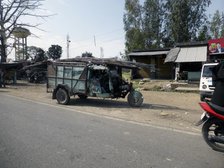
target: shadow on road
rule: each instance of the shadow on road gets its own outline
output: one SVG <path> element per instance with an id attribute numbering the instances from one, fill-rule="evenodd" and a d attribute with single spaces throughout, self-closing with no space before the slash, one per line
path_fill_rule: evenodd
<path id="1" fill-rule="evenodd" d="M 150 109 L 156 109 L 160 110 L 164 109 L 169 110 L 174 110 L 187 111 L 186 109 L 180 108 L 175 106 L 171 106 L 159 104 L 151 104 L 150 107 Z"/>
<path id="2" fill-rule="evenodd" d="M 72 106 L 79 106 L 94 107 L 111 108 L 132 108 L 147 109 L 151 109 L 160 110 L 164 109 L 171 110 L 177 110 L 186 111 L 186 109 L 182 109 L 178 107 L 174 106 L 171 106 L 159 104 L 153 104 L 145 103 L 143 102 L 142 106 L 138 107 L 131 107 L 128 103 L 128 102 L 116 100 L 117 99 L 112 100 L 104 99 L 95 99 L 90 98 L 86 99 L 71 99 L 69 105 Z"/>
<path id="3" fill-rule="evenodd" d="M 0 92 L 10 92 L 7 90 L 4 89 L 6 88 L 0 88 Z"/>

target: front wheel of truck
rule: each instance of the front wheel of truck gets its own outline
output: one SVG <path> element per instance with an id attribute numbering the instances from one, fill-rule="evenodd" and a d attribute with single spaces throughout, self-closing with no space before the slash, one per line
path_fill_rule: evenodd
<path id="1" fill-rule="evenodd" d="M 141 92 L 137 91 L 131 91 L 128 96 L 128 102 L 130 106 L 135 107 L 140 107 L 142 105 L 143 101 L 143 94 L 142 96 Z"/>

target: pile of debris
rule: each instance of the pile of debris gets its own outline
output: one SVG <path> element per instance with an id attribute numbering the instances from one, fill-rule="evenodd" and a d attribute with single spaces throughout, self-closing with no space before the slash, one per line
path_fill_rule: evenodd
<path id="1" fill-rule="evenodd" d="M 26 76 L 29 82 L 34 83 L 45 83 L 47 78 L 46 79 L 47 73 L 47 69 L 48 61 L 43 61 L 41 62 L 37 62 L 23 67 L 21 71 L 24 71 L 26 74 Z"/>

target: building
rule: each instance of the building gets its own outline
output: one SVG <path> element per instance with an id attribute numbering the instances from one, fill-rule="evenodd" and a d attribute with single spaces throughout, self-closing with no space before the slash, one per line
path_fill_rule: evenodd
<path id="1" fill-rule="evenodd" d="M 21 69 L 23 67 L 23 63 L 21 61 L 20 63 L 18 62 L 11 63 L 3 62 L 4 63 L 0 63 L 0 86 L 1 88 L 3 84 L 4 86 L 7 81 L 8 84 L 8 81 L 13 81 L 11 82 L 16 83 L 16 74 L 17 70 Z"/>
<path id="2" fill-rule="evenodd" d="M 134 74 L 133 77 L 136 78 L 140 77 L 141 76 L 142 78 L 161 79 L 171 79 L 173 78 L 172 74 L 173 68 L 172 63 L 164 64 L 165 59 L 170 50 L 171 49 L 159 49 L 161 50 L 157 50 L 139 51 L 135 51 L 128 54 L 130 61 L 138 62 L 147 64 L 150 66 L 147 68 L 145 68 L 139 72 L 141 74 Z"/>
<path id="3" fill-rule="evenodd" d="M 184 80 L 189 82 L 198 81 L 200 80 L 200 74 L 202 66 L 208 59 L 208 43 L 206 42 L 196 42 L 192 43 L 186 43 L 178 44 L 175 48 L 171 49 L 166 58 L 165 61 L 166 64 L 172 62 L 174 66 L 175 71 L 174 72 L 175 80 Z"/>

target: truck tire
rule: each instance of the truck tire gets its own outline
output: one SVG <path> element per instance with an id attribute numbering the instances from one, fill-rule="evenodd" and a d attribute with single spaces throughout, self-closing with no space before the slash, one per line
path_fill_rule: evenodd
<path id="1" fill-rule="evenodd" d="M 142 96 L 141 92 L 137 91 L 131 91 L 128 96 L 128 102 L 131 107 L 140 107 L 142 105 L 143 101 L 143 94 Z"/>
<path id="2" fill-rule="evenodd" d="M 64 105 L 68 104 L 70 101 L 70 97 L 68 93 L 65 89 L 61 88 L 59 88 L 56 93 L 56 98 L 58 103 Z"/>

